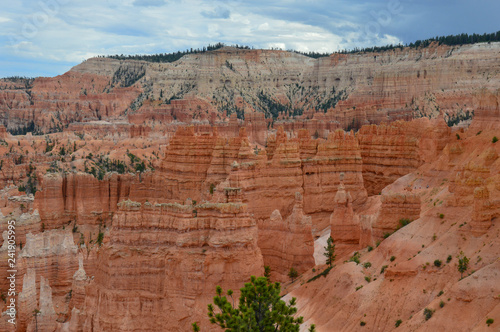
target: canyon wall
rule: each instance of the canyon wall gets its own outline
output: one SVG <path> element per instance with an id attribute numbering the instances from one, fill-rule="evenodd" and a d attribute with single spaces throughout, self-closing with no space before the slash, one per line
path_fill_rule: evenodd
<path id="1" fill-rule="evenodd" d="M 189 330 L 192 322 L 199 320 L 205 326 L 206 305 L 211 301 L 216 285 L 224 285 L 225 289 L 234 289 L 237 298 L 241 286 L 251 275 L 263 275 L 263 264 L 261 252 L 257 245 L 257 228 L 255 220 L 250 216 L 245 205 L 234 203 L 203 204 L 193 205 L 149 203 L 142 204 L 131 201 L 122 201 L 100 254 L 95 278 L 86 288 L 84 329 L 134 331 L 138 330 L 159 331 Z"/>

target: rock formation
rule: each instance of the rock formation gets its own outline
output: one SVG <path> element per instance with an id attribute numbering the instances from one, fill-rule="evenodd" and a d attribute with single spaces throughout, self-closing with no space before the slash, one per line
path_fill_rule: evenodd
<path id="1" fill-rule="evenodd" d="M 498 243 L 500 207 L 500 146 L 498 89 L 500 43 L 448 47 L 433 44 L 426 48 L 404 48 L 375 53 L 336 54 L 318 60 L 290 52 L 224 48 L 211 52 L 188 55 L 172 64 L 102 58 L 90 59 L 60 77 L 0 80 L 0 191 L 0 292 L 5 294 L 8 251 L 8 221 L 16 221 L 18 331 L 83 331 L 185 331 L 197 320 L 207 331 L 206 306 L 212 300 L 216 284 L 237 294 L 250 275 L 262 275 L 264 265 L 271 266 L 271 280 L 283 282 L 283 296 L 298 298 L 300 314 L 320 331 L 350 331 L 359 329 L 392 330 L 400 318 L 401 330 L 482 330 L 487 318 L 498 315 Z M 316 262 L 330 233 L 336 244 L 336 259 L 331 270 Z M 471 260 L 462 277 L 456 267 L 460 251 Z M 299 281 L 288 283 L 287 274 L 292 266 L 300 273 Z M 430 320 L 423 318 L 425 308 L 436 310 Z M 12 331 L 3 314 L 0 330 Z M 5 312 L 5 303 L 0 300 L 0 311 Z M 32 312 L 40 309 L 36 322 Z"/>
<path id="2" fill-rule="evenodd" d="M 360 225 L 358 217 L 354 215 L 352 204 L 352 198 L 349 192 L 346 191 L 343 182 L 341 181 L 334 200 L 334 211 L 330 218 L 331 236 L 335 243 L 354 244 L 358 244 L 360 239 Z"/>
<path id="3" fill-rule="evenodd" d="M 264 265 L 271 266 L 271 280 L 282 281 L 288 280 L 288 273 L 292 267 L 297 270 L 299 274 L 304 272 L 314 266 L 314 242 L 312 234 L 312 226 L 311 217 L 304 215 L 303 208 L 303 199 L 301 194 L 297 192 L 295 195 L 295 203 L 292 212 L 284 221 L 279 210 L 274 210 L 269 219 L 258 222 L 258 245 L 262 252 L 264 259 Z"/>
<path id="4" fill-rule="evenodd" d="M 86 314 L 84 329 L 93 329 L 105 330 L 117 328 L 123 331 L 131 331 L 139 329 L 176 331 L 189 329 L 192 322 L 201 321 L 206 313 L 206 305 L 212 298 L 216 285 L 222 284 L 236 291 L 252 275 L 261 275 L 263 271 L 262 255 L 257 245 L 257 228 L 255 220 L 251 218 L 245 205 L 233 203 L 205 204 L 194 205 L 137 203 L 132 201 L 123 201 L 114 219 L 107 243 L 100 254 L 95 279 L 87 286 L 84 310 Z"/>

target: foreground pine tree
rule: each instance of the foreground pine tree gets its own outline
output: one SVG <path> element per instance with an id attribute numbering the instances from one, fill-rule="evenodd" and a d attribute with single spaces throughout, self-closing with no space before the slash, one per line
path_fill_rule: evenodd
<path id="1" fill-rule="evenodd" d="M 295 307 L 296 299 L 292 298 L 288 303 L 282 300 L 280 294 L 281 290 L 280 283 L 270 283 L 268 278 L 251 276 L 250 282 L 246 284 L 241 290 L 241 294 L 238 307 L 234 307 L 233 290 L 228 290 L 225 296 L 221 287 L 217 286 L 213 304 L 208 304 L 208 314 L 211 323 L 219 326 L 227 332 L 243 331 L 262 332 L 280 331 L 283 332 L 298 332 L 301 324 L 303 323 L 303 317 L 294 318 L 293 315 L 298 311 Z M 193 331 L 200 331 L 197 323 L 193 323 Z"/>

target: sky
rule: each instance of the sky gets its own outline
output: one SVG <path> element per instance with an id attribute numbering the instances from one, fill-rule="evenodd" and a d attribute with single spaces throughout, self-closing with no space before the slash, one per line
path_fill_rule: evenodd
<path id="1" fill-rule="evenodd" d="M 437 36 L 465 33 L 490 33 L 500 30 L 500 0 L 283 0 L 279 1 L 265 0 L 84 0 L 3 0 L 0 16 L 0 77 L 15 76 L 54 76 L 62 74 L 84 60 L 98 55 L 121 54 L 143 54 L 166 53 L 206 46 L 217 43 L 245 45 L 256 48 L 271 48 L 292 49 L 300 51 L 332 52 L 340 50 L 411 42 Z"/>

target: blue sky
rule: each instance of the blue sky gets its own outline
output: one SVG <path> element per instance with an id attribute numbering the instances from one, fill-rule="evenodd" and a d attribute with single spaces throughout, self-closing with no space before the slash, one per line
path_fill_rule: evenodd
<path id="1" fill-rule="evenodd" d="M 256 48 L 268 48 L 275 47 L 305 51 L 330 52 L 357 47 L 403 43 L 447 34 L 494 32 L 500 30 L 500 0 L 368 0 L 285 0 L 279 1 L 205 0 L 19 0 L 4 3 L 0 15 L 0 77 L 17 75 L 22 76 L 55 76 L 65 72 L 85 59 L 101 54 L 139 54 L 162 53 L 201 47 L 219 42 L 252 46 Z"/>

